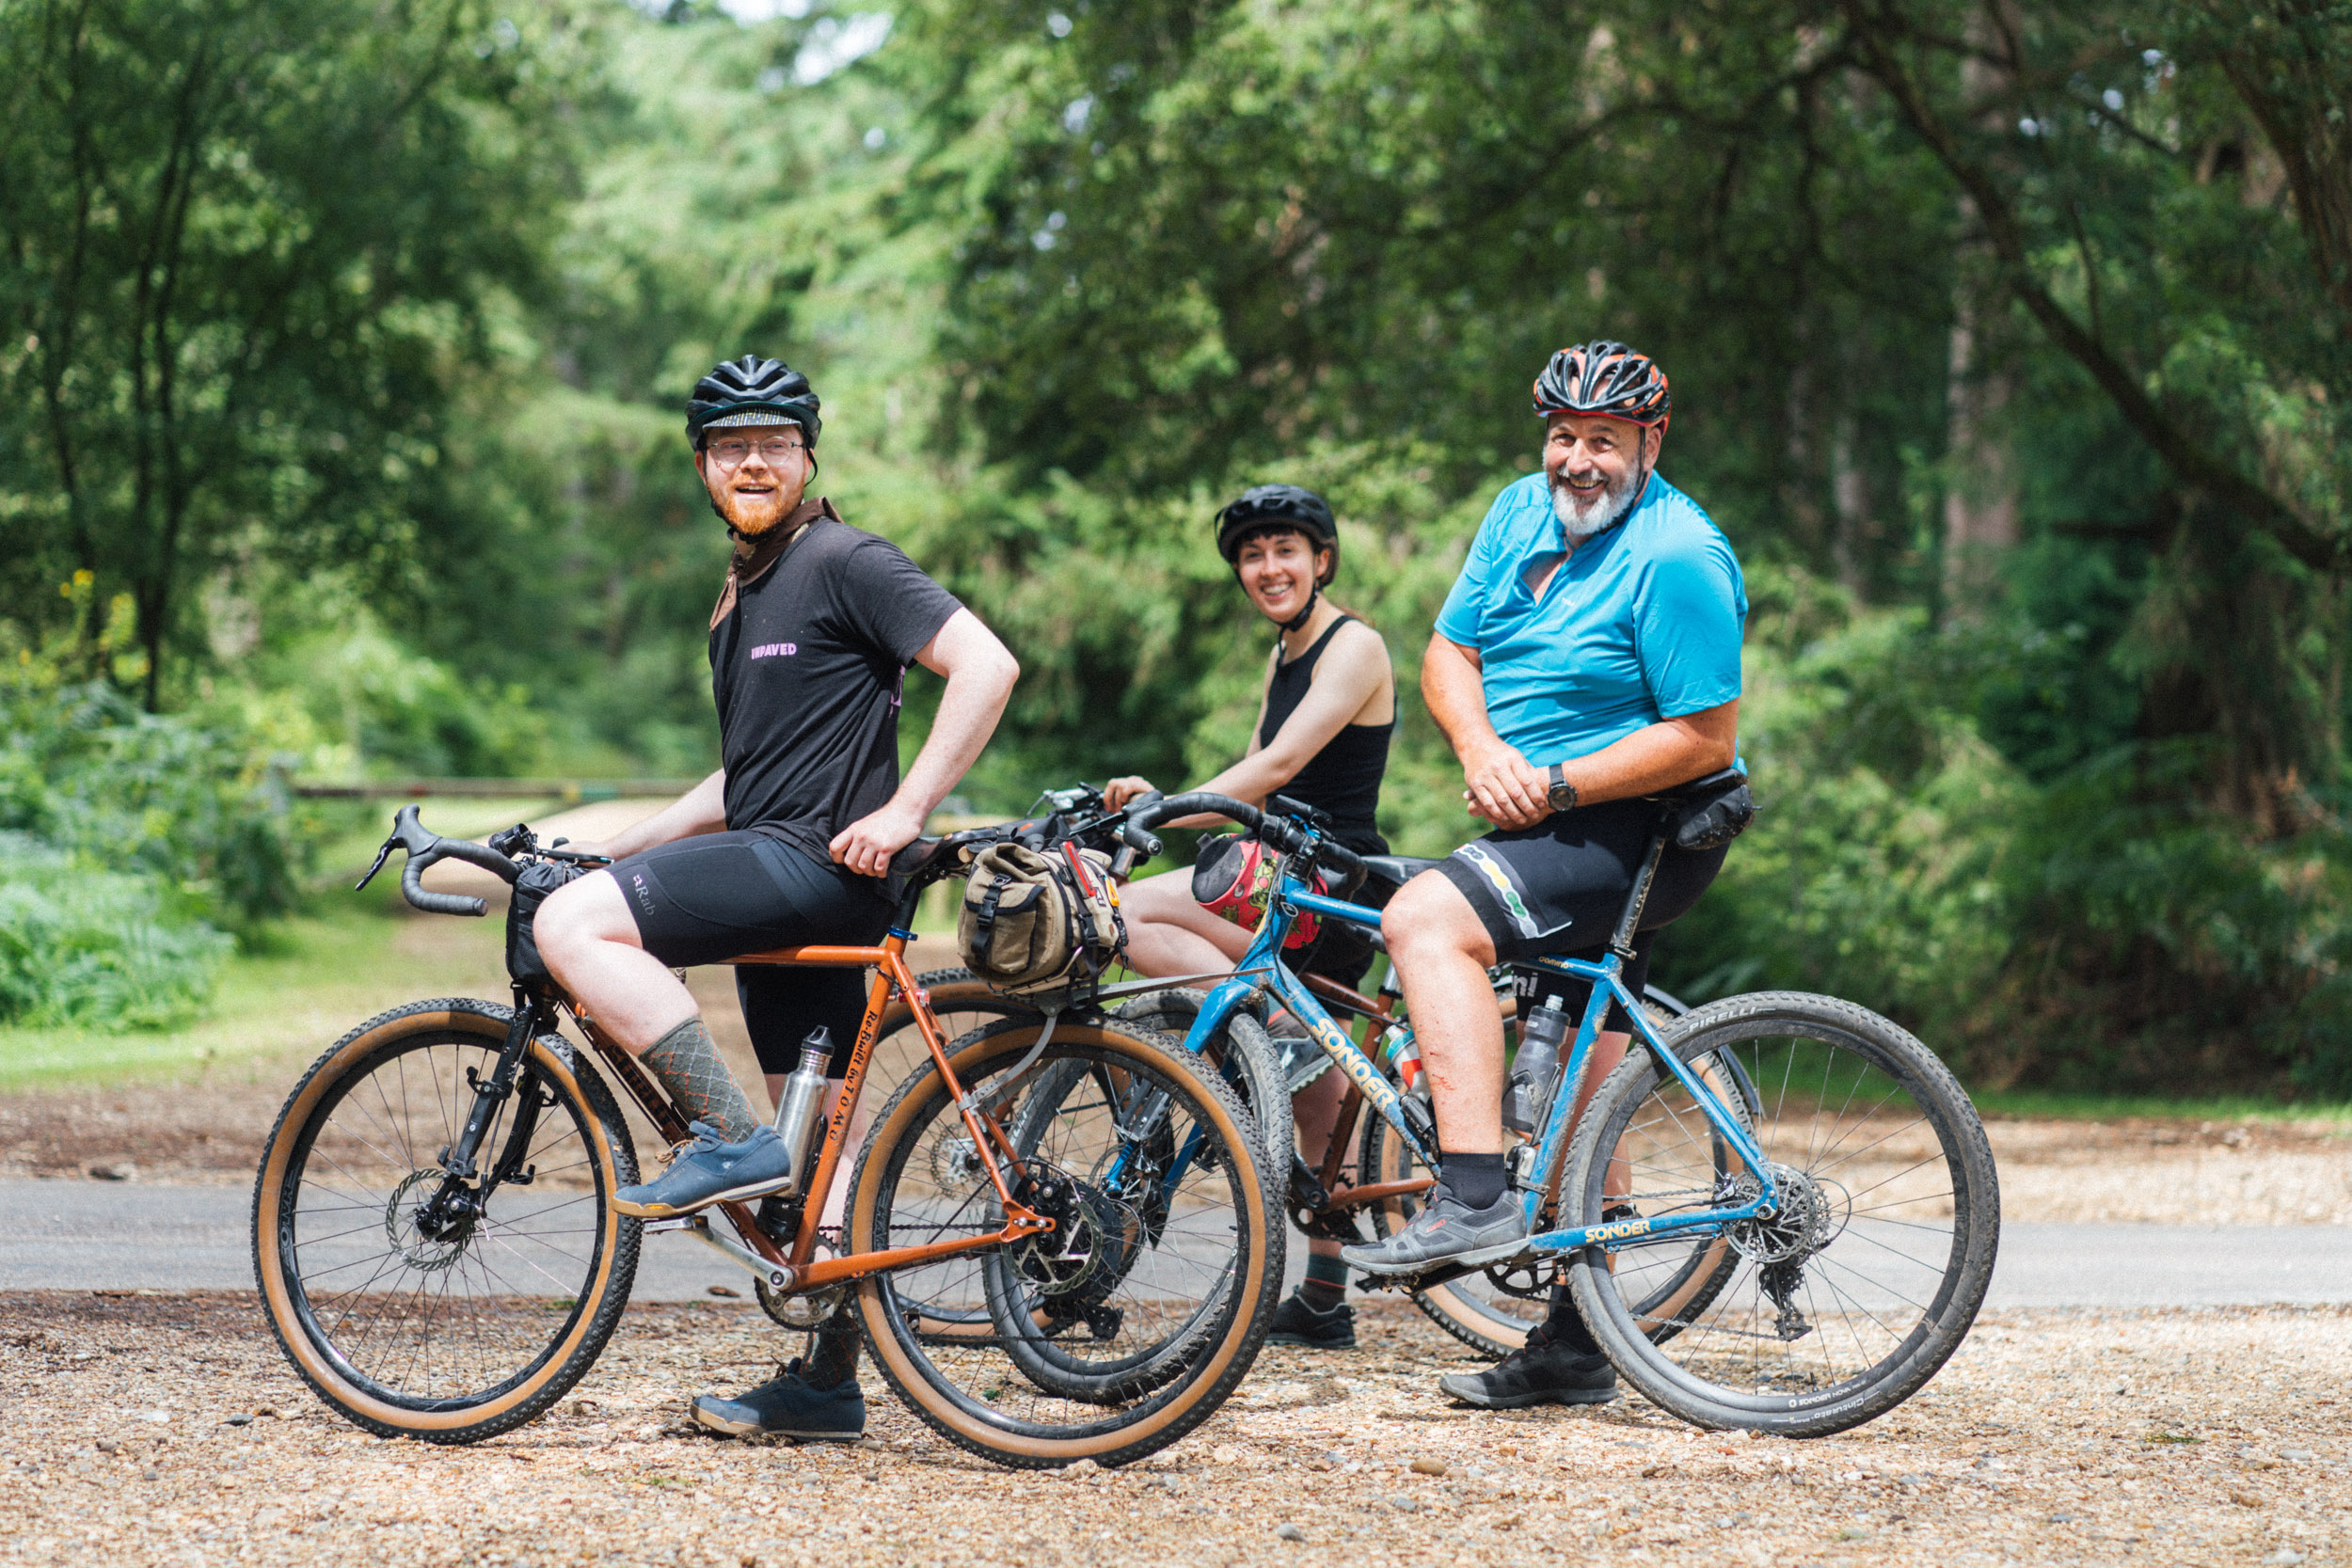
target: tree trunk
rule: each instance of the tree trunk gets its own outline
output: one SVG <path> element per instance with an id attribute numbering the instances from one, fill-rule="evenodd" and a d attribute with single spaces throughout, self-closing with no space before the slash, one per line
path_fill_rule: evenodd
<path id="1" fill-rule="evenodd" d="M 1988 371 L 1979 363 L 1979 308 L 1964 278 L 1956 299 L 1947 377 L 1947 481 L 1944 502 L 1943 580 L 1947 621 L 1959 624 L 1979 619 L 2000 594 L 2001 557 L 2018 541 L 2018 505 L 2014 460 L 2003 426 L 2013 381 L 2007 371 Z"/>

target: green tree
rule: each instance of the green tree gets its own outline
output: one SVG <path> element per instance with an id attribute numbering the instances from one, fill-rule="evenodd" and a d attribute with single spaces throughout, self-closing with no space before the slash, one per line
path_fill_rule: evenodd
<path id="1" fill-rule="evenodd" d="M 39 625 L 59 581 L 79 570 L 94 575 L 93 608 L 127 593 L 135 605 L 146 705 L 162 702 L 168 659 L 201 644 L 196 587 L 234 567 L 358 562 L 373 581 L 396 581 L 414 562 L 417 534 L 451 521 L 437 481 L 453 378 L 491 356 L 501 295 L 530 289 L 564 167 L 561 108 L 583 40 L 560 8 L 526 12 L 532 33 L 483 0 L 25 0 L 0 9 L 0 65 L 12 84 L 10 113 L 0 126 L 0 313 L 10 330 L 0 352 L 0 548 L 11 601 Z"/>

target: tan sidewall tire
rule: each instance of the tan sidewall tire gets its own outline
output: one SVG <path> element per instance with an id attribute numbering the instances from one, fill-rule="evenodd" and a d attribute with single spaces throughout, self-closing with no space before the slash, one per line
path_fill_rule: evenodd
<path id="1" fill-rule="evenodd" d="M 1029 1468 L 1058 1466 L 1087 1458 L 1120 1464 L 1170 1443 L 1209 1417 L 1247 1372 L 1260 1348 L 1280 1279 L 1280 1224 L 1263 1171 L 1258 1139 L 1224 1086 L 1205 1078 L 1179 1048 L 1172 1046 L 1157 1053 L 1159 1069 L 1188 1083 L 1227 1147 L 1249 1151 L 1255 1180 L 1233 1183 L 1245 1231 L 1262 1238 L 1258 1286 L 1178 1397 L 1134 1425 L 1073 1440 L 1044 1439 L 1009 1433 L 973 1418 L 940 1395 L 894 1331 L 877 1275 L 858 1282 L 858 1306 L 868 1343 L 886 1378 L 922 1419 L 961 1445 L 1010 1466 Z M 862 1242 L 872 1235 L 885 1159 L 873 1157 L 895 1147 L 924 1110 L 938 1081 L 935 1069 L 904 1085 L 875 1124 L 854 1175 L 845 1235 Z M 950 1053 L 959 1080 L 969 1085 L 990 1062 L 1025 1051 L 1034 1033 L 1020 1021 L 1008 1021 Z M 1136 1048 L 1140 1041 L 1097 1023 L 1063 1023 L 1054 1040 Z"/>
<path id="2" fill-rule="evenodd" d="M 282 1110 L 258 1172 L 253 1211 L 256 1276 L 266 1313 L 286 1354 L 315 1391 L 356 1421 L 378 1431 L 448 1441 L 506 1430 L 514 1417 L 570 1369 L 573 1356 L 598 1327 L 620 1257 L 622 1217 L 608 1201 L 618 1183 L 610 1130 L 573 1068 L 542 1038 L 532 1041 L 531 1061 L 574 1104 L 588 1108 L 586 1121 L 604 1188 L 598 1269 L 568 1332 L 544 1361 L 540 1374 L 485 1403 L 449 1411 L 421 1411 L 388 1403 L 353 1386 L 305 1333 L 285 1277 L 277 1220 L 294 1149 L 318 1103 L 366 1056 L 404 1038 L 427 1032 L 477 1035 L 495 1052 L 506 1039 L 508 1010 L 493 1003 L 458 999 L 397 1009 L 361 1025 L 316 1062 Z"/>

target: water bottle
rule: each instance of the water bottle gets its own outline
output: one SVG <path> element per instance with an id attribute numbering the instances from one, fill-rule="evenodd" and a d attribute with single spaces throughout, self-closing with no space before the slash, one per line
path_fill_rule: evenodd
<path id="1" fill-rule="evenodd" d="M 798 1193 L 825 1108 L 827 1070 L 834 1050 L 829 1030 L 820 1024 L 804 1040 L 799 1064 L 786 1079 L 776 1108 L 774 1126 L 788 1152 L 793 1183 L 778 1196 L 790 1196 Z"/>
<path id="2" fill-rule="evenodd" d="M 1409 1028 L 1400 1028 L 1391 1031 L 1384 1054 L 1396 1069 L 1402 1087 L 1407 1094 L 1418 1090 L 1422 1065 L 1419 1045 Z"/>
<path id="3" fill-rule="evenodd" d="M 1507 1127 L 1528 1137 L 1539 1133 L 1549 1117 L 1561 1063 L 1561 1047 L 1567 1034 L 1567 1020 L 1556 992 L 1528 1016 L 1520 1026 L 1518 1050 L 1502 1100 L 1502 1118 Z"/>

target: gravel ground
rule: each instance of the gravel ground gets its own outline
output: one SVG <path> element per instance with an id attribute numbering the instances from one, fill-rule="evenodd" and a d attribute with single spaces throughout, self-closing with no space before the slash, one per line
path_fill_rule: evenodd
<path id="1" fill-rule="evenodd" d="M 1989 1318 L 1930 1389 L 1885 1419 L 1840 1436 L 1804 1444 L 1691 1432 L 1633 1399 L 1598 1410 L 1482 1414 L 1451 1408 L 1433 1382 L 1470 1358 L 1400 1302 L 1371 1303 L 1357 1353 L 1268 1349 L 1239 1398 L 1185 1443 L 1129 1470 L 1035 1477 L 998 1470 L 935 1439 L 869 1377 L 869 1438 L 856 1447 L 757 1447 L 699 1437 L 678 1423 L 685 1396 L 761 1378 L 785 1337 L 734 1304 L 632 1309 L 606 1357 L 552 1418 L 465 1450 L 372 1439 L 332 1416 L 295 1381 L 245 1295 L 15 1294 L 0 1300 L 0 1562 L 411 1563 L 995 1563 L 1523 1562 L 1533 1557 L 1653 1563 L 2350 1562 L 2352 1309 L 2042 1313 Z"/>

